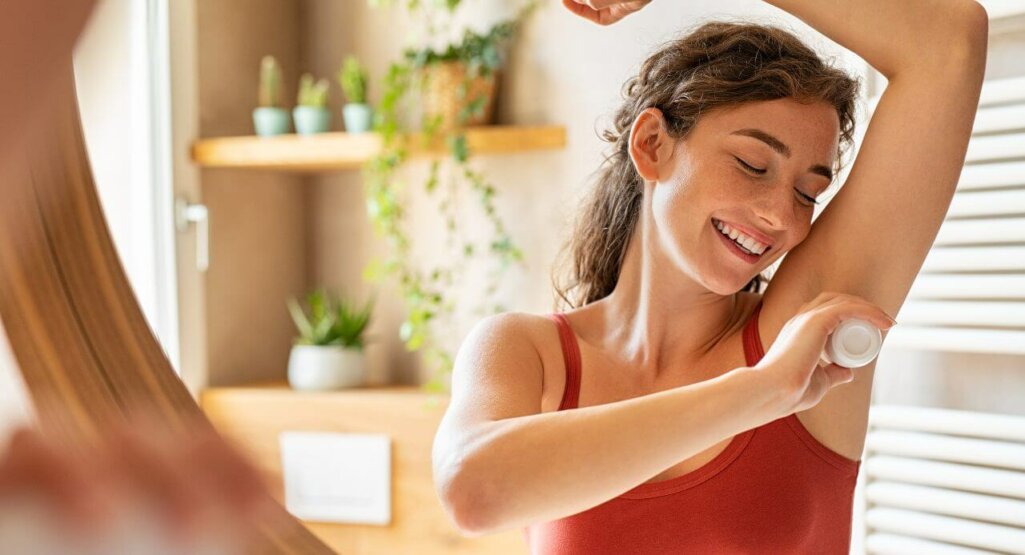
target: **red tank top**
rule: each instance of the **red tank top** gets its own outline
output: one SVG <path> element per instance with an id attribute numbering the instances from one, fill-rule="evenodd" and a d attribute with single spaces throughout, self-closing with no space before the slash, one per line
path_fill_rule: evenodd
<path id="1" fill-rule="evenodd" d="M 687 554 L 713 555 L 764 554 L 848 554 L 852 521 L 853 494 L 861 461 L 849 459 L 821 444 L 793 414 L 735 435 L 726 448 L 711 461 L 688 474 L 652 483 L 643 483 L 617 497 L 579 513 L 550 522 L 537 523 L 522 529 L 532 555 L 589 555 L 612 554 L 648 555 Z M 581 372 L 579 346 L 564 314 L 551 314 L 558 327 L 567 371 L 567 384 L 559 410 L 577 408 Z M 759 301 L 743 330 L 743 342 L 747 364 L 754 365 L 764 356 L 756 322 L 762 305 Z"/>

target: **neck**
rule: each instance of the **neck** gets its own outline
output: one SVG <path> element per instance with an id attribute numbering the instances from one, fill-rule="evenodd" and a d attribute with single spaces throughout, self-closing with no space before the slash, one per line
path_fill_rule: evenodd
<path id="1" fill-rule="evenodd" d="M 704 357 L 727 336 L 739 317 L 737 294 L 723 295 L 711 291 L 682 272 L 668 260 L 657 239 L 647 190 L 641 213 L 629 244 L 615 289 L 609 296 L 592 304 L 594 314 L 591 340 L 625 364 L 640 373 L 642 379 L 653 381 L 685 372 Z"/>

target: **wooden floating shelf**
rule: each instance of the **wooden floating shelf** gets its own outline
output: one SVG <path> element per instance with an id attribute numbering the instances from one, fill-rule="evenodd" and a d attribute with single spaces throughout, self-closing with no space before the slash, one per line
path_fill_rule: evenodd
<path id="1" fill-rule="evenodd" d="M 248 136 L 203 139 L 195 142 L 192 148 L 192 159 L 200 166 L 210 168 L 264 169 L 307 172 L 315 171 L 356 169 L 379 152 L 382 146 L 382 137 L 376 133 L 358 133 L 332 132 L 305 136 L 290 134 L 270 137 Z M 567 142 L 564 126 L 475 126 L 466 129 L 468 147 L 473 154 L 504 154 L 563 148 Z M 424 147 L 422 133 L 409 136 L 409 156 L 425 157 L 441 155 L 448 151 L 440 140 Z"/>
<path id="2" fill-rule="evenodd" d="M 346 523 L 306 522 L 307 527 L 338 553 L 349 555 L 405 554 L 430 555 L 512 555 L 525 553 L 526 545 L 519 529 L 477 538 L 468 538 L 461 535 L 445 513 L 435 491 L 432 472 L 432 445 L 442 418 L 450 402 L 450 394 L 427 392 L 417 385 L 385 385 L 317 392 L 294 391 L 284 382 L 241 386 L 208 388 L 200 394 L 200 404 L 213 424 L 253 459 L 268 480 L 268 486 L 276 499 L 285 501 L 279 435 L 286 431 L 369 434 L 385 434 L 390 437 L 392 454 L 391 468 L 391 522 L 387 526 Z"/>

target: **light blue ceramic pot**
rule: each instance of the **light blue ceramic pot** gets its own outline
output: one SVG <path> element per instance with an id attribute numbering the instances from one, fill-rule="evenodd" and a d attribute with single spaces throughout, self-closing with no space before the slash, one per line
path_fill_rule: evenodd
<path id="1" fill-rule="evenodd" d="M 296 106 L 293 111 L 293 116 L 297 133 L 301 135 L 307 135 L 326 132 L 330 130 L 331 124 L 331 114 L 328 108 L 324 107 L 306 106 Z"/>
<path id="2" fill-rule="evenodd" d="M 371 128 L 373 111 L 369 104 L 361 103 L 348 103 L 343 106 L 343 115 L 346 133 L 361 133 L 369 131 Z"/>
<path id="3" fill-rule="evenodd" d="M 253 110 L 254 127 L 257 135 L 266 136 L 281 135 L 289 132 L 290 126 L 290 121 L 287 110 L 277 107 L 259 107 Z"/>

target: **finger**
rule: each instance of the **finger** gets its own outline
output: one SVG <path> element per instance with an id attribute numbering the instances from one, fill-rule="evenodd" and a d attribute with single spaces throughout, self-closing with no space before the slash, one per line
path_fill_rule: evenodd
<path id="1" fill-rule="evenodd" d="M 595 23 L 598 23 L 598 16 L 595 10 L 586 5 L 580 4 L 573 0 L 562 0 L 563 5 L 574 14 L 589 20 Z"/>
<path id="2" fill-rule="evenodd" d="M 842 320 L 852 317 L 858 317 L 868 321 L 883 330 L 891 328 L 897 322 L 893 318 L 877 305 L 860 297 L 852 296 L 843 296 L 836 309 Z"/>
<path id="3" fill-rule="evenodd" d="M 852 318 L 859 318 L 867 321 L 883 330 L 887 330 L 897 322 L 878 306 L 860 297 L 844 294 L 835 294 L 816 307 L 807 311 L 807 316 L 820 321 L 826 327 L 825 332 L 829 333 L 847 319 Z"/>
<path id="4" fill-rule="evenodd" d="M 265 515 L 267 505 L 277 506 L 265 487 L 266 479 L 241 453 L 222 438 L 204 417 L 176 423 L 173 428 L 157 419 L 154 414 L 141 410 L 131 419 L 138 423 L 137 428 L 154 430 L 146 436 L 160 439 L 150 445 L 175 469 L 188 469 L 188 474 L 180 478 L 193 488 L 194 501 L 203 508 L 190 523 L 195 525 L 191 532 L 208 537 L 219 536 L 221 540 L 228 540 L 242 532 L 251 534 L 253 525 Z"/>
<path id="5" fill-rule="evenodd" d="M 820 294 L 815 300 L 818 306 L 834 305 L 841 303 L 854 303 L 872 309 L 881 314 L 889 321 L 895 321 L 882 308 L 863 297 L 846 293 L 831 291 L 827 291 Z"/>
<path id="6" fill-rule="evenodd" d="M 198 458 L 206 463 L 200 478 L 208 482 L 211 490 L 216 491 L 218 496 L 237 508 L 245 509 L 257 505 L 269 497 L 262 474 L 242 453 L 214 431 L 205 431 L 192 437 L 182 456 Z"/>
<path id="7" fill-rule="evenodd" d="M 205 494 L 205 510 L 200 529 L 204 537 L 214 537 L 221 541 L 236 543 L 254 535 L 254 529 L 268 518 L 277 505 L 265 487 L 265 479 L 243 455 L 227 443 L 210 426 L 200 426 L 198 430 L 183 434 L 172 457 L 180 465 L 191 469 L 190 479 Z"/>
<path id="8" fill-rule="evenodd" d="M 166 429 L 160 430 L 151 425 L 141 429 L 139 423 L 122 424 L 112 429 L 107 433 L 105 454 L 106 472 L 103 481 L 123 498 L 137 502 L 142 501 L 155 510 L 174 539 L 182 540 L 195 534 L 205 514 L 204 494 L 188 474 L 192 466 L 182 464 L 168 455 L 174 446 Z"/>
<path id="9" fill-rule="evenodd" d="M 12 435 L 4 458 L 0 465 L 0 497 L 37 496 L 53 510 L 58 517 L 66 521 L 75 533 L 85 533 L 99 523 L 107 514 L 103 511 L 106 507 L 88 476 L 87 466 L 75 460 L 69 455 L 52 445 L 37 431 L 27 428 L 21 428 Z"/>
<path id="10" fill-rule="evenodd" d="M 829 388 L 848 383 L 854 380 L 854 372 L 852 369 L 833 364 L 822 367 L 822 372 L 827 378 Z"/>
<path id="11" fill-rule="evenodd" d="M 574 0 L 563 0 L 563 4 L 575 14 L 603 26 L 609 25 L 618 21 L 631 11 L 625 10 L 619 2 L 598 2 L 596 6 L 592 7 L 595 2 L 589 2 L 585 5 Z"/>
<path id="12" fill-rule="evenodd" d="M 584 5 L 597 12 L 611 8 L 624 3 L 624 0 L 572 0 L 578 4 Z"/>

